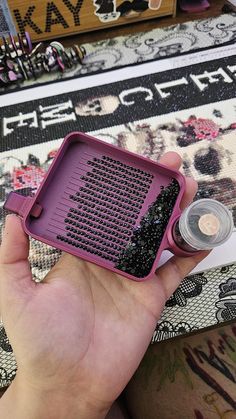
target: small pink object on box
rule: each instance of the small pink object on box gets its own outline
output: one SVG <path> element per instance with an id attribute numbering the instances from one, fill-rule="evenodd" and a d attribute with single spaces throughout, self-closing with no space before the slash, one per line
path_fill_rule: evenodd
<path id="1" fill-rule="evenodd" d="M 209 8 L 210 6 L 209 2 L 206 0 L 179 0 L 179 5 L 181 9 L 182 10 L 190 13 L 199 12 L 203 11 Z"/>

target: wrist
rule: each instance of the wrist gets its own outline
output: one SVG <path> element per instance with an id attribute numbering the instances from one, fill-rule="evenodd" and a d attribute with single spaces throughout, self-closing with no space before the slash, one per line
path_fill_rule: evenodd
<path id="1" fill-rule="evenodd" d="M 58 389 L 49 390 L 45 389 L 40 389 L 27 385 L 16 377 L 13 382 L 0 401 L 0 417 L 4 417 L 8 419 L 40 419 L 44 418 L 51 419 L 104 419 L 111 406 L 101 406 L 97 403 L 88 400 L 80 395 L 78 390 L 78 394 L 74 391 Z"/>

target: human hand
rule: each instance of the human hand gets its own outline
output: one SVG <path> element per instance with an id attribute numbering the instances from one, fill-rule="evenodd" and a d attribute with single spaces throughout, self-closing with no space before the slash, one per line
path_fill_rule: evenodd
<path id="1" fill-rule="evenodd" d="M 22 228 L 20 219 L 12 215 L 7 218 L 0 254 L 0 312 L 17 361 L 18 369 L 16 378 L 2 399 L 2 406 L 14 406 L 13 400 L 19 400 L 18 412 L 22 411 L 20 400 L 37 405 L 35 409 L 40 411 L 42 402 L 47 411 L 46 418 L 103 418 L 111 405 L 122 391 L 137 368 L 151 340 L 152 335 L 165 303 L 185 276 L 206 256 L 206 252 L 188 258 L 174 257 L 159 269 L 152 279 L 141 283 L 135 282 L 68 254 L 63 254 L 59 261 L 48 274 L 42 283 L 33 282 L 28 260 L 29 250 L 29 241 Z M 160 159 L 163 164 L 178 170 L 182 159 L 175 153 L 168 153 Z M 195 180 L 187 179 L 186 192 L 182 203 L 183 207 L 189 204 L 196 192 L 197 186 Z M 24 413 L 24 418 L 44 418 L 43 414 L 37 415 L 28 407 L 28 416 Z M 9 418 L 22 418 L 13 414 Z"/>

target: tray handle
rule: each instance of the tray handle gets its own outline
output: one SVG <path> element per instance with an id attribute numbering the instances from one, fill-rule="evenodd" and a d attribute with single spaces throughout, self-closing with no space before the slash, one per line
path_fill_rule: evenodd
<path id="1" fill-rule="evenodd" d="M 12 191 L 13 192 L 10 192 L 4 204 L 3 208 L 7 210 L 23 217 L 25 217 L 29 211 L 31 205 L 30 215 L 31 215 L 37 219 L 40 215 L 42 211 L 42 207 L 40 205 L 36 203 L 32 206 L 32 204 L 34 198 L 29 196 L 24 196 L 16 192 Z"/>

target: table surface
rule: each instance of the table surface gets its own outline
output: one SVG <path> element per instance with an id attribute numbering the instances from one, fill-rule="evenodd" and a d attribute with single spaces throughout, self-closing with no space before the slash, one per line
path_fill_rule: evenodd
<path id="1" fill-rule="evenodd" d="M 177 13 L 175 18 L 171 17 L 165 17 L 153 19 L 148 20 L 125 25 L 91 32 L 74 35 L 70 37 L 62 38 L 61 41 L 64 46 L 69 46 L 73 44 L 81 44 L 93 42 L 97 41 L 135 33 L 149 31 L 156 28 L 166 27 L 175 24 L 179 24 L 187 21 L 201 19 L 205 19 L 209 17 L 214 17 L 220 15 L 225 2 L 224 0 L 209 0 L 211 4 L 210 8 L 208 10 L 198 13 L 190 14 L 182 11 L 178 9 Z"/>
<path id="2" fill-rule="evenodd" d="M 69 46 L 75 44 L 81 44 L 93 42 L 104 39 L 114 38 L 114 37 L 137 33 L 142 32 L 149 31 L 156 28 L 166 27 L 175 24 L 179 24 L 187 21 L 199 19 L 206 19 L 209 17 L 214 17 L 220 15 L 224 4 L 224 0 L 211 0 L 211 7 L 207 10 L 203 12 L 199 13 L 192 14 L 183 12 L 179 10 L 177 12 L 177 16 L 174 18 L 170 17 L 166 17 L 148 20 L 149 21 L 138 22 L 130 24 L 123 26 L 111 28 L 93 32 L 74 35 L 70 37 L 62 38 L 61 41 L 65 46 Z M 2 393 L 0 389 L 0 398 Z"/>

